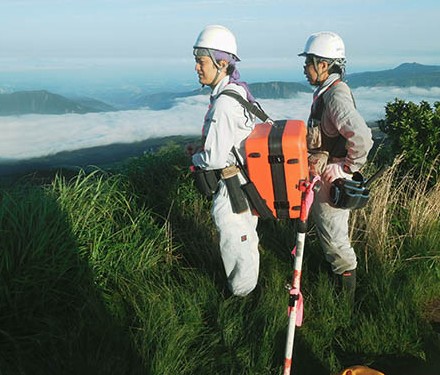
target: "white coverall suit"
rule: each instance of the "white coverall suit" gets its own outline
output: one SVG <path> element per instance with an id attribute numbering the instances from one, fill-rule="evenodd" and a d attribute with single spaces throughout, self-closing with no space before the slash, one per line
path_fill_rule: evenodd
<path id="1" fill-rule="evenodd" d="M 227 189 L 224 181 L 220 179 L 218 190 L 213 199 L 212 213 L 220 238 L 220 251 L 226 274 L 229 289 L 234 295 L 245 296 L 251 292 L 257 284 L 259 269 L 258 235 L 256 229 L 259 217 L 253 215 L 249 209 L 243 213 L 237 214 L 233 213 Z M 246 92 L 244 88 L 234 83 L 229 83 L 229 76 L 227 76 L 216 85 L 211 94 L 211 104 L 205 117 L 202 135 L 205 140 L 203 150 L 192 156 L 193 165 L 207 170 L 220 169 L 237 163 L 232 152 L 233 145 L 244 161 L 244 141 L 254 128 L 255 118 L 235 99 L 226 95 L 218 95 L 225 89 L 235 91 L 246 99 Z"/>
<path id="2" fill-rule="evenodd" d="M 330 150 L 329 163 L 343 161 L 350 169 L 352 173 L 359 170 L 365 163 L 369 152 L 373 144 L 371 131 L 357 110 L 349 87 L 344 82 L 340 81 L 333 84 L 336 80 L 340 80 L 340 75 L 335 73 L 330 75 L 324 83 L 316 89 L 314 97 L 322 95 L 324 105 L 321 120 L 321 131 L 328 137 L 335 137 L 342 135 L 345 140 L 346 156 L 341 158 L 335 157 Z M 357 263 L 356 255 L 349 238 L 349 216 L 350 210 L 346 209 L 334 208 L 329 203 L 330 197 L 329 190 L 331 185 L 323 181 L 321 187 L 315 197 L 311 212 L 326 259 L 331 265 L 333 273 L 340 275 L 346 271 L 356 269 Z M 348 173 L 346 178 L 352 178 Z"/>

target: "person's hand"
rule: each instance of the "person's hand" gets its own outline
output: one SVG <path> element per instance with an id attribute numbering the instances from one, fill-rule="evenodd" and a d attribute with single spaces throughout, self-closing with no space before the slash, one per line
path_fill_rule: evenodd
<path id="1" fill-rule="evenodd" d="M 327 165 L 322 176 L 323 180 L 326 182 L 331 183 L 335 180 L 339 178 L 346 179 L 351 179 L 352 175 L 347 173 L 343 171 L 344 162 L 338 162 L 336 163 L 331 163 Z"/>
<path id="2" fill-rule="evenodd" d="M 185 147 L 185 151 L 188 156 L 191 156 L 199 151 L 200 147 L 192 143 L 191 144 L 187 144 Z"/>

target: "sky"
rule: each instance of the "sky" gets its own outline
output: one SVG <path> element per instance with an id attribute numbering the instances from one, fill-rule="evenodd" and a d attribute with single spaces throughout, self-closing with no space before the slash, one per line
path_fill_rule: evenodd
<path id="1" fill-rule="evenodd" d="M 438 40 L 440 33 L 440 2 L 436 0 L 325 0 L 304 1 L 290 0 L 0 0 L 0 72 L 14 74 L 29 70 L 82 70 L 92 68 L 103 70 L 110 66 L 130 67 L 133 71 L 145 69 L 152 75 L 171 77 L 175 82 L 195 80 L 192 46 L 199 32 L 208 24 L 221 24 L 231 29 L 237 38 L 239 55 L 242 60 L 239 66 L 243 76 L 250 82 L 263 77 L 295 81 L 302 77 L 302 58 L 297 57 L 310 33 L 329 29 L 340 34 L 346 45 L 348 64 L 347 73 L 394 68 L 405 61 L 436 65 L 440 63 L 440 46 Z"/>
<path id="2" fill-rule="evenodd" d="M 428 65 L 440 65 L 440 0 L 317 0 L 311 1 L 277 0 L 0 0 L 0 93 L 28 89 L 44 89 L 66 95 L 86 95 L 112 104 L 129 94 L 138 95 L 156 91 L 181 91 L 199 87 L 194 69 L 192 47 L 200 31 L 208 24 L 222 24 L 236 35 L 241 61 L 238 66 L 244 81 L 261 82 L 273 80 L 303 81 L 303 58 L 298 57 L 311 33 L 327 30 L 339 33 L 346 44 L 347 73 L 391 69 L 405 62 L 415 62 Z M 129 143 L 153 137 L 181 134 L 199 134 L 207 99 L 202 95 L 179 100 L 174 107 L 166 111 L 139 110 L 79 115 L 31 115 L 0 117 L 0 161 L 27 159 L 59 152 L 122 142 Z M 353 90 L 359 110 L 368 122 L 383 118 L 385 104 L 397 97 L 418 102 L 425 99 L 432 103 L 440 97 L 440 88 L 421 89 L 415 88 L 360 88 Z M 264 109 L 275 119 L 291 118 L 306 120 L 310 106 L 310 94 L 299 94 L 296 98 L 287 100 L 261 100 Z"/>

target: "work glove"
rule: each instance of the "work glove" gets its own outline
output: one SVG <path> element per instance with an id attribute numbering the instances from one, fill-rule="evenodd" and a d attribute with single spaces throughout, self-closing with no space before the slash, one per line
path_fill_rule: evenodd
<path id="1" fill-rule="evenodd" d="M 196 144 L 192 143 L 185 145 L 185 151 L 188 156 L 191 156 L 198 152 L 202 150 L 202 147 Z"/>
<path id="2" fill-rule="evenodd" d="M 315 152 L 310 152 L 308 157 L 309 171 L 312 176 L 315 176 L 322 175 L 326 168 L 329 154 L 327 151 L 319 151 Z"/>
<path id="3" fill-rule="evenodd" d="M 336 163 L 331 163 L 327 165 L 322 176 L 322 178 L 325 182 L 330 183 L 339 178 L 346 179 L 350 179 L 351 181 L 352 176 L 351 174 L 344 172 L 343 168 L 344 166 L 344 162 L 338 162 Z"/>

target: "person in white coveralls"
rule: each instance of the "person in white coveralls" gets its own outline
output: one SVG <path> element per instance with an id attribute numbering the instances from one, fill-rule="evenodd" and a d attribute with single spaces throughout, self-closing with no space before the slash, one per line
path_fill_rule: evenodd
<path id="1" fill-rule="evenodd" d="M 316 87 L 313 97 L 313 102 L 308 122 L 307 144 L 309 153 L 309 167 L 312 174 L 321 175 L 322 183 L 321 188 L 315 197 L 311 212 L 326 259 L 330 263 L 332 272 L 336 274 L 342 287 L 353 299 L 356 285 L 356 274 L 357 262 L 356 255 L 349 238 L 349 216 L 350 210 L 333 207 L 330 203 L 330 187 L 332 182 L 339 178 L 351 179 L 353 173 L 359 170 L 365 163 L 369 152 L 373 144 L 371 131 L 357 110 L 351 90 L 344 81 L 346 59 L 344 43 L 340 36 L 333 32 L 324 32 L 313 33 L 308 39 L 303 52 L 298 55 L 305 56 L 304 73 L 310 84 Z"/>
<path id="2" fill-rule="evenodd" d="M 232 168 L 237 164 L 236 155 L 244 161 L 244 141 L 254 128 L 256 118 L 244 108 L 236 99 L 221 93 L 225 90 L 232 90 L 250 102 L 255 102 L 246 83 L 238 81 L 240 76 L 236 66 L 239 59 L 237 53 L 237 45 L 235 37 L 229 29 L 219 25 L 209 25 L 200 33 L 194 45 L 193 52 L 195 59 L 195 68 L 200 84 L 211 87 L 210 104 L 204 119 L 202 131 L 202 147 L 197 150 L 191 150 L 193 166 L 204 171 L 210 171 L 215 170 L 220 177 L 222 171 Z M 259 271 L 259 254 L 258 247 L 259 241 L 256 229 L 258 220 L 247 206 L 237 214 L 231 204 L 230 193 L 224 179 L 219 177 L 217 188 L 213 198 L 212 213 L 219 235 L 221 256 L 226 274 L 228 287 L 232 294 L 238 296 L 246 296 L 256 287 Z M 238 179 L 243 183 L 243 178 L 238 172 Z M 234 156 L 233 147 L 237 151 Z"/>

